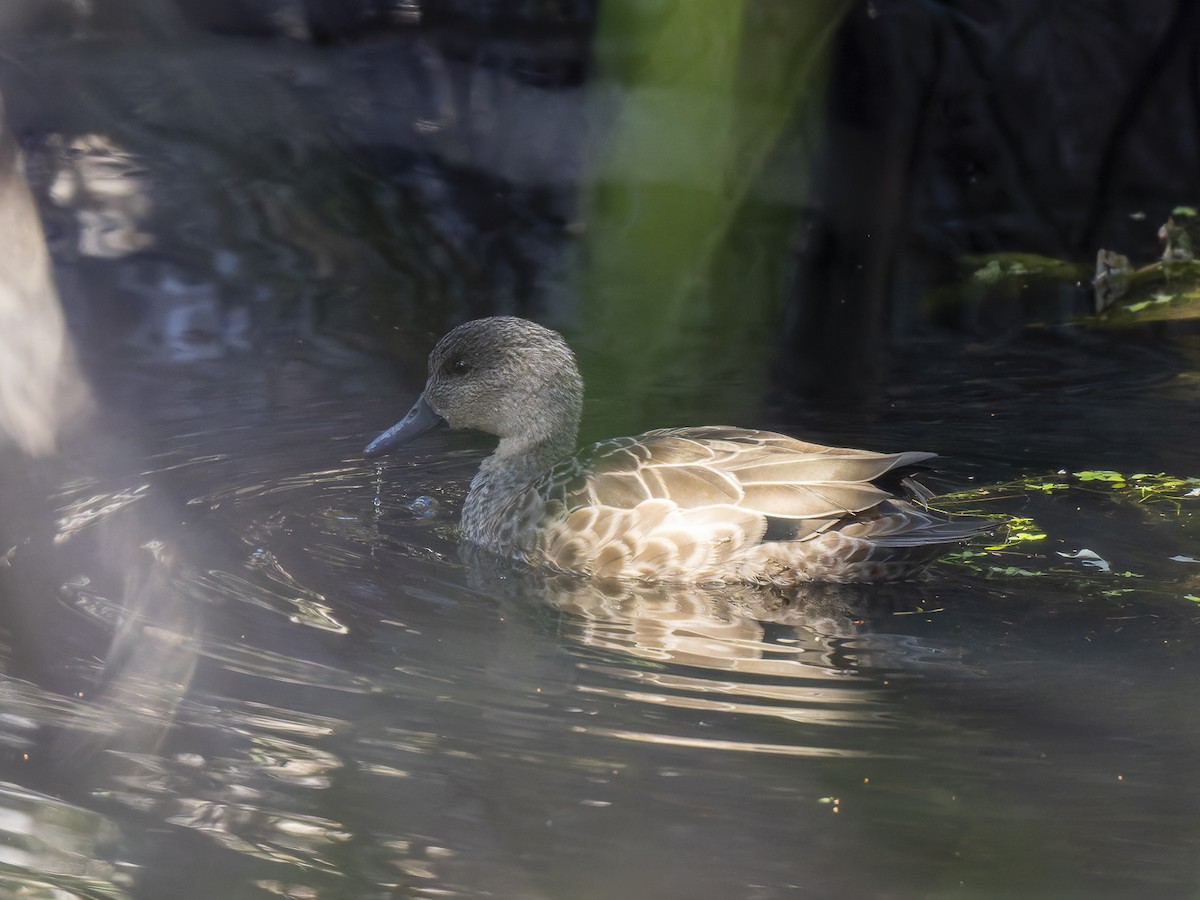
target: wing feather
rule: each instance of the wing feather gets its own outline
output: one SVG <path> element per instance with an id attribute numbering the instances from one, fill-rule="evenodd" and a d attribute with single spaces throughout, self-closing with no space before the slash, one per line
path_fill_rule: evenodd
<path id="1" fill-rule="evenodd" d="M 589 481 L 590 501 L 595 504 L 625 509 L 631 508 L 653 497 L 644 480 L 637 471 L 600 472 L 593 474 Z"/>
<path id="2" fill-rule="evenodd" d="M 661 466 L 650 463 L 643 471 L 643 477 L 652 496 L 671 500 L 685 509 L 716 504 L 737 504 L 742 498 L 742 491 L 734 477 L 714 467 L 697 465 L 675 466 Z"/>
<path id="3" fill-rule="evenodd" d="M 728 566 L 765 541 L 783 541 L 793 546 L 837 532 L 898 548 L 961 540 L 971 527 L 946 525 L 898 498 L 879 483 L 902 490 L 912 467 L 922 466 L 936 454 L 915 451 L 891 454 L 815 445 L 773 433 L 724 426 L 651 431 L 640 436 L 601 442 L 555 468 L 540 485 L 541 496 L 555 500 L 553 522 L 545 521 L 544 553 L 560 568 L 607 577 L 653 577 L 665 570 L 687 575 Z"/>
<path id="4" fill-rule="evenodd" d="M 856 483 L 872 482 L 894 469 L 919 464 L 935 455 L 920 453 L 887 455 L 881 454 L 867 454 L 848 456 L 809 455 L 783 459 L 784 454 L 774 453 L 770 457 L 760 460 L 733 461 L 730 466 L 739 482 L 743 484 L 777 483 L 812 484 L 849 482 Z"/>
<path id="5" fill-rule="evenodd" d="M 769 516 L 794 519 L 821 518 L 859 513 L 891 498 L 888 492 L 869 484 L 825 482 L 813 485 L 797 484 L 755 484 L 746 486 L 742 506 Z"/>

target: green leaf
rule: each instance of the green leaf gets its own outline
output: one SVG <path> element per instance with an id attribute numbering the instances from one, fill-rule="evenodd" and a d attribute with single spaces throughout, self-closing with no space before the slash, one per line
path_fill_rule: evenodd
<path id="1" fill-rule="evenodd" d="M 1124 484 L 1127 477 L 1120 473 L 1109 470 L 1088 470 L 1074 473 L 1074 476 L 1083 481 L 1098 481 Z"/>

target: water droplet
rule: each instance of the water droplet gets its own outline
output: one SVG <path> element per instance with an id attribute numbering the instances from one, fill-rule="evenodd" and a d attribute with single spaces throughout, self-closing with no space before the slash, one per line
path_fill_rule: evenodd
<path id="1" fill-rule="evenodd" d="M 408 508 L 413 514 L 420 518 L 429 518 L 437 514 L 439 504 L 437 500 L 428 496 L 419 496 L 409 503 Z"/>

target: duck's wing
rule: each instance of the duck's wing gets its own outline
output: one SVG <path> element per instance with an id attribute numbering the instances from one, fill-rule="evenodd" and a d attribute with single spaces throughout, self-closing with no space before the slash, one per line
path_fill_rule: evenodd
<path id="1" fill-rule="evenodd" d="M 908 472 L 936 455 L 922 452 L 888 454 L 808 444 L 783 435 L 747 429 L 704 427 L 653 431 L 640 436 L 600 442 L 554 470 L 541 492 L 553 500 L 548 511 L 556 522 L 544 528 L 543 553 L 560 567 L 602 573 L 621 563 L 625 575 L 629 566 L 715 567 L 763 540 L 803 541 L 835 527 L 895 514 L 894 501 Z"/>
<path id="2" fill-rule="evenodd" d="M 730 506 L 769 517 L 791 520 L 827 520 L 862 513 L 898 495 L 912 496 L 918 489 L 904 482 L 914 469 L 934 458 L 937 454 L 915 451 L 891 454 L 816 445 L 771 432 L 719 427 L 656 430 L 637 437 L 600 442 L 575 459 L 563 482 L 563 498 L 568 507 L 597 506 L 629 509 L 648 500 L 668 500 L 683 510 Z"/>

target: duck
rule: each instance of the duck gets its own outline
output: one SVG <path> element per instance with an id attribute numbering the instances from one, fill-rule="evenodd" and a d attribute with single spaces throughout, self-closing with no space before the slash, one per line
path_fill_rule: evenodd
<path id="1" fill-rule="evenodd" d="M 995 524 L 989 520 L 944 515 L 927 507 L 934 494 L 916 479 L 937 455 L 923 450 L 887 453 L 812 444 L 780 433 L 732 426 L 674 427 L 600 441 L 576 452 L 585 389 L 573 351 L 558 332 L 521 317 L 497 316 L 467 321 L 442 336 L 428 357 L 428 381 L 406 416 L 368 443 L 363 455 L 371 459 L 393 451 L 439 425 L 481 431 L 499 438 L 494 452 L 482 461 L 462 505 L 460 529 L 464 539 L 500 556 L 538 567 L 591 578 L 703 585 L 745 583 L 787 586 L 810 582 L 881 582 L 913 579 L 940 556 Z"/>

